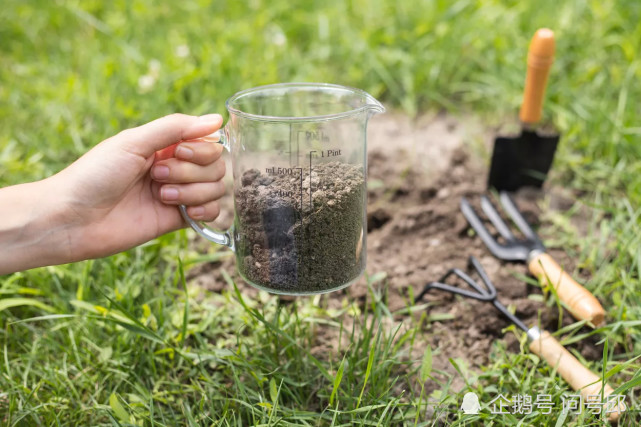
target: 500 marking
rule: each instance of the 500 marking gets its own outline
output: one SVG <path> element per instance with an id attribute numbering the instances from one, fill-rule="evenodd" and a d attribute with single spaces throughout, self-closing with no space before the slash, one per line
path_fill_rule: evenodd
<path id="1" fill-rule="evenodd" d="M 266 173 L 270 175 L 297 175 L 303 172 L 301 168 L 291 168 L 277 167 L 273 166 L 275 167 L 270 167 L 266 168 Z"/>

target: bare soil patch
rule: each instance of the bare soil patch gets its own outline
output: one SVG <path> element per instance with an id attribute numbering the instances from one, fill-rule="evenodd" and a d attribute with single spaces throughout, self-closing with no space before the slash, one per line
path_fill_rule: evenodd
<path id="1" fill-rule="evenodd" d="M 369 129 L 367 271 L 369 275 L 384 271 L 388 277 L 380 284 L 387 296 L 387 305 L 392 313 L 398 313 L 391 322 L 412 322 L 405 309 L 409 303 L 410 287 L 417 295 L 425 284 L 440 277 L 451 267 L 466 269 L 468 256 L 473 255 L 478 258 L 497 288 L 499 298 L 505 305 L 514 307 L 517 315 L 528 325 L 536 324 L 554 331 L 558 325 L 558 311 L 529 296 L 542 293 L 538 287 L 527 284 L 517 276 L 527 274 L 526 265 L 516 263 L 504 263 L 494 258 L 469 228 L 459 209 L 460 197 L 465 196 L 474 201 L 485 191 L 487 178 L 486 160 L 478 158 L 470 141 L 476 141 L 478 153 L 490 147 L 492 135 L 472 120 L 464 120 L 445 115 L 424 116 L 414 120 L 400 114 L 387 114 L 373 120 Z M 433 368 L 457 375 L 448 358 L 461 358 L 472 370 L 491 362 L 492 346 L 496 340 L 504 340 L 509 350 L 519 352 L 519 344 L 514 334 L 501 332 L 509 324 L 490 304 L 458 297 L 438 291 L 431 291 L 421 303 L 427 303 L 427 314 L 444 320 L 428 322 L 419 340 L 433 348 Z M 198 266 L 190 271 L 189 278 L 198 285 L 216 291 L 227 285 L 220 274 L 223 268 L 237 280 L 243 292 L 249 296 L 258 292 L 245 284 L 235 271 L 234 260 L 230 257 L 222 261 Z M 325 295 L 323 303 L 338 308 L 345 297 L 365 304 L 368 291 L 365 277 L 349 288 Z M 526 218 L 536 229 L 538 225 L 540 192 L 522 191 L 515 195 L 515 199 Z M 339 332 L 327 325 L 318 329 L 318 352 L 335 351 Z M 594 337 L 574 345 L 588 361 L 599 359 L 601 352 Z M 575 263 L 562 251 L 551 248 L 549 252 L 569 271 L 574 271 Z M 231 204 L 229 200 L 218 226 L 231 223 Z M 419 344 L 411 358 L 419 359 L 423 352 Z M 451 386 L 455 389 L 462 388 L 463 382 L 459 379 Z M 572 323 L 566 312 L 562 324 Z M 198 242 L 205 251 L 209 243 Z M 558 207 L 567 208 L 568 201 L 564 201 Z M 348 325 L 352 320 L 346 317 L 343 321 Z"/>

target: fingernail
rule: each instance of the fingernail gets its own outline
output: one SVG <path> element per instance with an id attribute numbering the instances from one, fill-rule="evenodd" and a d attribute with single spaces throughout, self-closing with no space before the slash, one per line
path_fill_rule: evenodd
<path id="1" fill-rule="evenodd" d="M 175 201 L 178 199 L 179 193 L 178 189 L 171 187 L 163 187 L 161 190 L 161 198 L 165 201 Z"/>
<path id="2" fill-rule="evenodd" d="M 221 135 L 220 130 L 219 130 L 203 137 L 202 140 L 206 141 L 207 142 L 219 142 L 221 137 Z"/>
<path id="3" fill-rule="evenodd" d="M 170 172 L 168 167 L 164 165 L 158 165 L 153 168 L 152 173 L 153 177 L 156 179 L 165 179 L 169 177 L 169 172 Z"/>
<path id="4" fill-rule="evenodd" d="M 200 118 L 197 119 L 202 122 L 209 123 L 218 123 L 222 118 L 223 117 L 219 114 L 209 114 L 198 117 Z"/>
<path id="5" fill-rule="evenodd" d="M 190 208 L 190 213 L 192 217 L 197 219 L 200 218 L 204 217 L 205 212 L 205 208 L 201 206 L 196 206 L 198 207 L 194 207 Z"/>
<path id="6" fill-rule="evenodd" d="M 187 160 L 191 159 L 194 155 L 194 151 L 190 148 L 183 146 L 179 146 L 176 148 L 175 155 L 176 157 Z"/>

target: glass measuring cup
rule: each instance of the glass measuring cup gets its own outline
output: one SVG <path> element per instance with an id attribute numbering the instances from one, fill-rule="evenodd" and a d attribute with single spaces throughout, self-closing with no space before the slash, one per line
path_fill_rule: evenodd
<path id="1" fill-rule="evenodd" d="M 366 128 L 368 120 L 373 114 L 384 112 L 384 107 L 370 95 L 360 90 L 337 85 L 313 83 L 287 83 L 259 87 L 238 92 L 225 102 L 231 118 L 220 132 L 220 142 L 230 153 L 233 173 L 234 223 L 228 231 L 217 231 L 190 218 L 184 206 L 180 206 L 181 213 L 194 230 L 210 241 L 230 247 L 235 252 L 237 267 L 242 277 L 253 286 L 274 293 L 296 295 L 330 292 L 347 286 L 356 280 L 365 270 L 367 225 L 366 216 Z"/>

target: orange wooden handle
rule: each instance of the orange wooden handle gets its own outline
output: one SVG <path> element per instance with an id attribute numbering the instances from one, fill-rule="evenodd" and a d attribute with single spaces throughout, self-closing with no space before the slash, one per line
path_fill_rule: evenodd
<path id="1" fill-rule="evenodd" d="M 550 366 L 555 367 L 561 376 L 575 391 L 579 391 L 585 400 L 590 396 L 600 395 L 603 386 L 603 401 L 615 391 L 606 383 L 604 386 L 600 377 L 581 364 L 581 362 L 577 359 L 552 336 L 547 331 L 543 331 L 538 339 L 532 341 L 529 347 L 532 352 L 546 361 Z M 607 416 L 612 421 L 616 421 L 619 417 L 627 408 L 624 402 L 617 402 L 618 407 L 618 411 L 610 412 Z"/>
<path id="2" fill-rule="evenodd" d="M 554 60 L 555 46 L 554 34 L 553 31 L 543 27 L 536 32 L 530 44 L 528 53 L 527 68 L 524 96 L 520 112 L 520 118 L 523 123 L 532 124 L 536 123 L 541 120 L 542 112 L 543 99 L 548 78 L 550 68 Z"/>
<path id="3" fill-rule="evenodd" d="M 579 320 L 587 320 L 592 322 L 596 327 L 603 323 L 605 316 L 605 311 L 597 299 L 586 289 L 578 283 L 559 266 L 559 265 L 549 254 L 541 253 L 533 258 L 529 263 L 529 269 L 531 273 L 544 283 L 548 281 L 555 289 L 560 301 L 564 303 L 575 318 Z"/>

